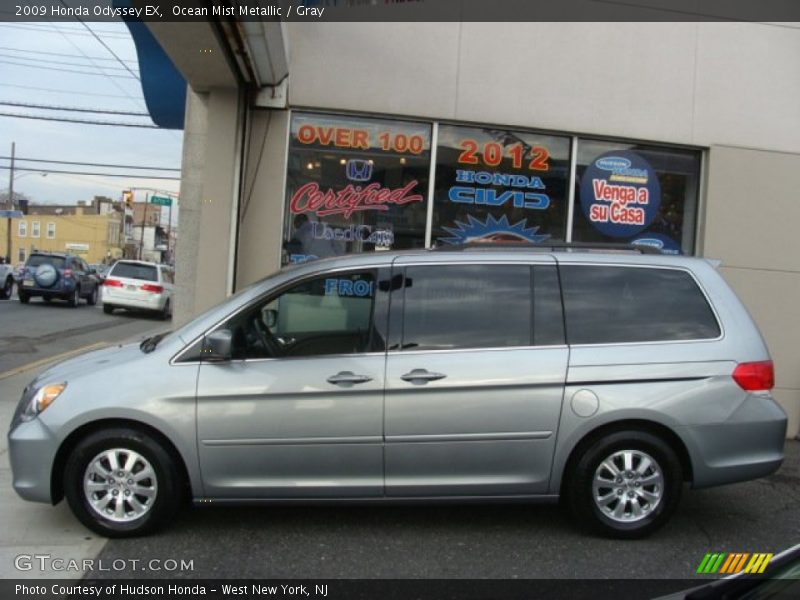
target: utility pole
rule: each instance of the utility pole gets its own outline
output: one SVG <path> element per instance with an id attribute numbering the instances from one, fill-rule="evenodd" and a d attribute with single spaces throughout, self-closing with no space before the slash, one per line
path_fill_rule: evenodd
<path id="1" fill-rule="evenodd" d="M 170 262 L 174 265 L 174 261 L 171 252 L 171 236 L 172 214 L 172 206 L 173 202 L 171 201 L 169 206 L 168 217 L 167 245 L 167 257 Z"/>
<path id="2" fill-rule="evenodd" d="M 8 210 L 12 211 L 14 207 L 13 196 L 14 171 L 15 165 L 15 142 L 12 142 L 10 159 L 9 182 L 9 195 L 7 205 Z M 12 220 L 10 214 L 7 221 L 6 259 L 10 265 L 12 261 L 11 253 L 12 251 Z"/>
<path id="3" fill-rule="evenodd" d="M 147 210 L 149 202 L 150 196 L 150 192 L 147 192 L 141 229 L 140 241 L 139 254 L 139 260 L 142 260 L 143 255 L 144 233 L 146 224 L 147 214 Z"/>

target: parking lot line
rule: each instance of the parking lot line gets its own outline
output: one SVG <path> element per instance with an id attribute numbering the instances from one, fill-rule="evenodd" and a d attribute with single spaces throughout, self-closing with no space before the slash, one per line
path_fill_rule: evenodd
<path id="1" fill-rule="evenodd" d="M 0 381 L 8 378 L 42 366 L 48 363 L 66 359 L 66 358 L 106 346 L 109 342 L 97 342 L 92 344 L 68 351 L 52 356 L 43 358 L 10 370 L 0 374 Z"/>

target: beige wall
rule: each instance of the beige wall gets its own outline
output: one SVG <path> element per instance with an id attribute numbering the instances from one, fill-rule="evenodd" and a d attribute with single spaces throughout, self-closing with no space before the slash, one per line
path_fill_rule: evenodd
<path id="1" fill-rule="evenodd" d="M 775 362 L 776 372 L 776 396 L 790 416 L 789 436 L 797 435 L 800 428 L 800 305 L 800 236 L 797 232 L 797 223 L 800 216 L 800 154 L 758 151 L 733 147 L 713 146 L 709 152 L 708 189 L 705 211 L 705 226 L 701 236 L 703 255 L 723 260 L 722 273 L 746 305 L 761 329 Z"/>
<path id="2" fill-rule="evenodd" d="M 176 244 L 176 288 L 174 313 L 176 323 L 181 323 L 225 299 L 230 275 L 231 239 L 231 220 L 235 199 L 238 195 L 236 172 L 237 166 L 238 92 L 232 89 L 214 89 L 206 93 L 193 93 L 190 88 L 187 94 L 187 113 L 184 134 L 181 189 L 180 234 Z"/>
<path id="3" fill-rule="evenodd" d="M 289 100 L 295 105 L 513 125 L 704 146 L 724 144 L 800 152 L 800 28 L 785 24 L 731 23 L 379 23 L 327 23 L 323 28 L 311 23 L 287 23 L 290 58 Z"/>
<path id="4" fill-rule="evenodd" d="M 120 238 L 120 219 L 117 213 L 108 213 L 103 215 L 91 214 L 57 215 L 37 214 L 29 214 L 20 219 L 12 219 L 12 245 L 11 264 L 16 265 L 19 261 L 19 248 L 25 250 L 25 260 L 35 250 L 49 252 L 69 253 L 79 255 L 88 263 L 100 263 L 110 256 L 115 258 L 121 255 Z M 2 254 L 5 254 L 7 219 L 0 219 L 0 240 L 2 240 Z M 55 236 L 49 239 L 47 235 L 48 223 L 55 223 Z M 19 224 L 22 220 L 26 223 L 26 237 L 19 237 Z M 88 246 L 87 250 L 72 248 L 67 248 L 68 243 Z M 39 235 L 33 238 L 33 222 L 39 222 Z"/>

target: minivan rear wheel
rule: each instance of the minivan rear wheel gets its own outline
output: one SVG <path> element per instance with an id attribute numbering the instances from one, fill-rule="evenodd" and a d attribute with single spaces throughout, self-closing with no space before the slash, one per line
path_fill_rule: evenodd
<path id="1" fill-rule="evenodd" d="M 645 537 L 664 525 L 676 508 L 680 498 L 683 482 L 680 462 L 674 450 L 660 438 L 645 431 L 619 431 L 598 439 L 586 448 L 576 464 L 567 485 L 567 500 L 574 517 L 599 533 L 611 537 L 629 539 Z"/>
<path id="2" fill-rule="evenodd" d="M 131 428 L 115 428 L 90 434 L 79 442 L 67 460 L 64 477 L 64 492 L 72 511 L 85 526 L 103 536 L 114 538 L 138 536 L 155 530 L 175 515 L 182 499 L 182 475 L 175 461 L 159 442 L 146 433 Z"/>

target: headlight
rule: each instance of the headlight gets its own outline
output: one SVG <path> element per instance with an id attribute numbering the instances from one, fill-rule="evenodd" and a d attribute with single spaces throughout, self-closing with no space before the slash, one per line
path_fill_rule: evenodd
<path id="1" fill-rule="evenodd" d="M 23 411 L 21 416 L 23 421 L 28 421 L 34 418 L 52 404 L 63 391 L 66 387 L 66 383 L 59 383 L 46 385 L 39 389 L 35 394 Z"/>

